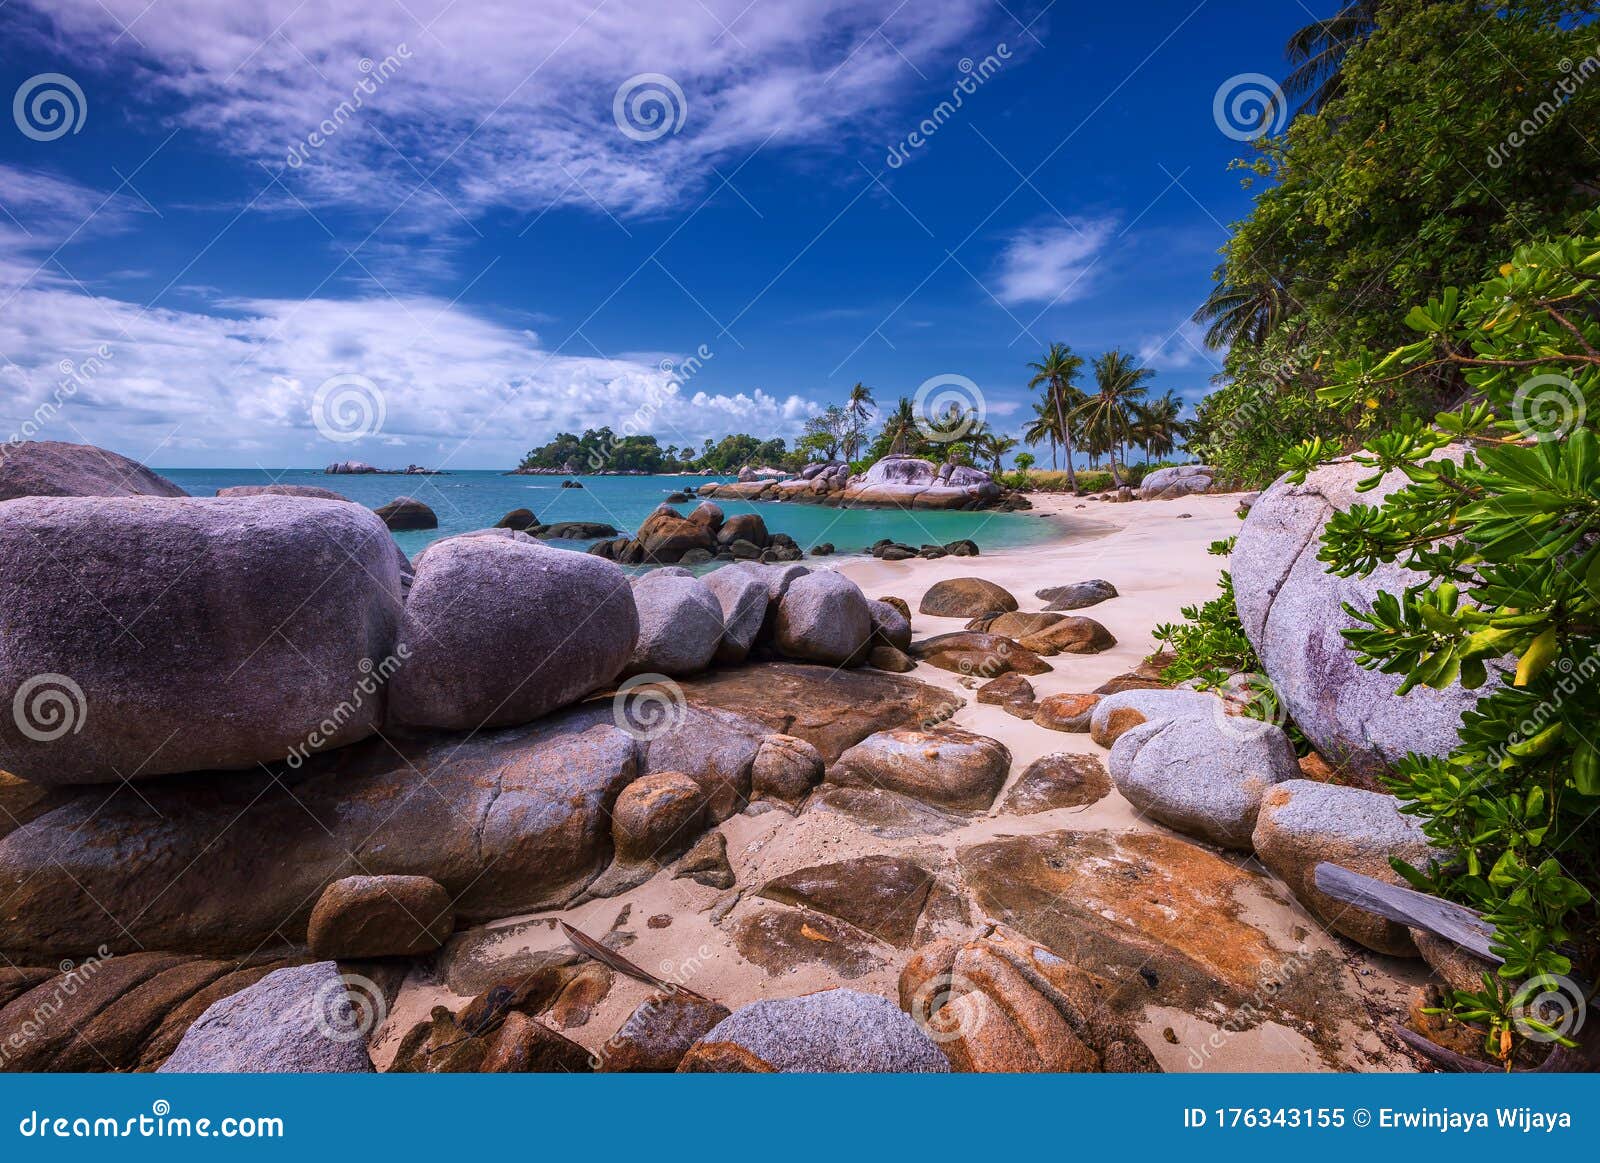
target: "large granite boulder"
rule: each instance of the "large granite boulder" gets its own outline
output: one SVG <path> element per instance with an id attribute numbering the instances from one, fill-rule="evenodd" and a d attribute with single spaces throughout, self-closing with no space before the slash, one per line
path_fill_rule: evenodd
<path id="1" fill-rule="evenodd" d="M 1301 486 L 1280 478 L 1256 501 L 1242 526 L 1229 565 L 1243 627 L 1290 716 L 1324 757 L 1340 768 L 1374 781 L 1408 752 L 1442 756 L 1456 747 L 1461 717 L 1493 683 L 1474 693 L 1456 685 L 1441 691 L 1419 686 L 1402 698 L 1395 695 L 1402 677 L 1361 668 L 1339 632 L 1356 624 L 1342 605 L 1367 610 L 1379 592 L 1398 594 L 1422 578 L 1396 563 L 1380 564 L 1368 578 L 1341 578 L 1328 574 L 1318 555 L 1322 530 L 1331 514 L 1355 504 L 1376 505 L 1406 481 L 1397 469 L 1372 492 L 1357 494 L 1355 484 L 1372 473 L 1348 460 L 1315 469 Z"/>
<path id="2" fill-rule="evenodd" d="M 867 600 L 855 582 L 833 571 L 820 571 L 793 579 L 779 604 L 775 630 L 777 648 L 787 657 L 838 666 L 857 658 L 869 640 L 873 627 Z"/>
<path id="3" fill-rule="evenodd" d="M 1122 734 L 1112 748 L 1108 767 L 1119 792 L 1140 811 L 1177 830 L 1229 849 L 1250 850 L 1261 799 L 1271 786 L 1300 776 L 1293 745 L 1279 726 L 1251 719 L 1218 714 L 1145 723 Z"/>
<path id="4" fill-rule="evenodd" d="M 688 1051 L 679 1067 L 680 1072 L 948 1073 L 949 1060 L 908 1015 L 886 998 L 846 989 L 835 989 L 794 998 L 758 1001 L 736 1011 L 716 1025 Z"/>
<path id="5" fill-rule="evenodd" d="M 385 677 L 399 661 L 400 576 L 393 539 L 375 515 L 348 503 L 278 496 L 213 499 L 37 497 L 0 504 L 0 704 L 0 766 L 38 784 L 70 784 L 142 780 L 173 772 L 242 768 L 356 742 L 382 723 Z"/>
<path id="6" fill-rule="evenodd" d="M 1018 600 L 1007 590 L 982 578 L 964 577 L 937 582 L 925 592 L 919 605 L 919 613 L 932 616 L 971 619 L 1018 610 Z"/>
<path id="7" fill-rule="evenodd" d="M 940 669 L 987 679 L 1009 672 L 1027 675 L 1035 675 L 1051 671 L 1053 666 L 1009 638 L 977 631 L 958 631 L 912 642 L 909 651 L 910 656 Z"/>
<path id="8" fill-rule="evenodd" d="M 408 655 L 390 685 L 390 719 L 411 727 L 469 730 L 530 722 L 611 682 L 627 663 L 639 634 L 639 617 L 627 579 L 618 567 L 597 557 L 546 548 L 506 529 L 503 536 L 458 537 L 438 544 L 419 558 L 399 638 Z"/>
<path id="9" fill-rule="evenodd" d="M 1088 607 L 1118 596 L 1118 591 L 1112 583 L 1103 579 L 1092 579 L 1060 586 L 1049 587 L 1036 591 L 1035 596 L 1046 603 L 1045 610 L 1050 611 L 1066 611 Z"/>
<path id="10" fill-rule="evenodd" d="M 1094 705 L 1090 715 L 1089 730 L 1094 741 L 1105 747 L 1111 747 L 1123 733 L 1148 722 L 1163 722 L 1177 718 L 1208 718 L 1226 713 L 1226 706 L 1218 696 L 1205 692 L 1189 690 L 1129 689 L 1105 695 Z"/>
<path id="11" fill-rule="evenodd" d="M 111 451 L 93 446 L 50 441 L 19 441 L 0 444 L 0 501 L 31 496 L 81 497 L 96 496 L 123 497 L 136 496 L 181 497 L 188 495 L 179 486 L 132 460 Z"/>
<path id="12" fill-rule="evenodd" d="M 712 571 L 703 578 L 704 583 L 716 598 L 722 611 L 723 632 L 713 660 L 719 665 L 726 666 L 738 665 L 746 660 L 765 622 L 769 605 L 767 580 L 749 569 L 724 568 Z"/>
<path id="13" fill-rule="evenodd" d="M 909 651 L 912 639 L 912 628 L 908 616 L 897 607 L 881 600 L 868 599 L 868 607 L 872 628 L 872 639 L 875 645 L 886 646 L 901 652 Z"/>
<path id="14" fill-rule="evenodd" d="M 349 498 L 333 490 L 316 486 L 289 484 L 268 484 L 266 485 L 244 485 L 225 487 L 217 490 L 215 496 L 220 497 L 233 497 L 275 495 L 349 502 Z"/>
<path id="15" fill-rule="evenodd" d="M 639 631 L 637 641 L 624 671 L 629 674 L 687 675 L 709 667 L 723 641 L 725 629 L 723 607 L 708 583 L 691 575 L 656 570 L 636 579 L 632 586 L 634 603 L 638 606 Z"/>
<path id="16" fill-rule="evenodd" d="M 373 1029 L 377 999 L 348 985 L 332 960 L 276 970 L 255 984 L 210 1006 L 189 1028 L 171 1056 L 158 1070 L 164 1073 L 369 1073 L 374 1071 L 366 1050 L 366 1037 Z"/>
<path id="17" fill-rule="evenodd" d="M 1315 867 L 1323 861 L 1394 884 L 1404 883 L 1389 863 L 1391 856 L 1421 868 L 1444 856 L 1428 843 L 1418 818 L 1401 814 L 1399 801 L 1386 794 L 1356 788 L 1297 779 L 1278 784 L 1264 795 L 1252 842 L 1261 861 L 1290 887 L 1296 897 L 1328 926 L 1376 952 L 1399 956 L 1418 956 L 1409 928 L 1323 894 L 1315 885 Z"/>
<path id="18" fill-rule="evenodd" d="M 1203 465 L 1184 465 L 1158 469 L 1147 474 L 1142 480 L 1139 495 L 1142 500 L 1159 500 L 1174 499 L 1209 491 L 1213 483 L 1213 468 Z"/>
<path id="19" fill-rule="evenodd" d="M 845 506 L 874 506 L 925 509 L 973 509 L 992 504 L 1001 498 L 1003 491 L 983 470 L 947 465 L 938 468 L 929 461 L 909 456 L 891 455 L 882 458 L 857 477 L 850 478 L 842 493 Z"/>
<path id="20" fill-rule="evenodd" d="M 698 519 L 687 518 L 678 511 L 664 504 L 652 512 L 638 530 L 634 540 L 646 562 L 674 563 L 693 550 L 714 550 L 716 529 L 707 522 L 703 513 Z"/>

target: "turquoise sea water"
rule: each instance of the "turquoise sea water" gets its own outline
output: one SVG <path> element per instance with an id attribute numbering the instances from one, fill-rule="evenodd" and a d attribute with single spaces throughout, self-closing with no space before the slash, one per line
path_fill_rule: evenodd
<path id="1" fill-rule="evenodd" d="M 212 496 L 220 487 L 277 483 L 321 486 L 375 509 L 401 495 L 410 495 L 431 506 L 440 520 L 438 529 L 396 533 L 399 544 L 412 557 L 434 539 L 494 525 L 511 509 L 529 508 L 546 524 L 564 521 L 604 521 L 629 534 L 674 490 L 724 478 L 664 476 L 580 476 L 583 489 L 562 489 L 559 477 L 506 476 L 493 471 L 468 471 L 436 476 L 327 475 L 319 470 L 159 469 L 161 473 L 195 496 Z M 1059 537 L 1059 528 L 1034 514 L 835 509 L 802 504 L 717 501 L 726 513 L 759 512 L 772 532 L 789 533 L 805 550 L 822 541 L 833 542 L 838 553 L 857 553 L 884 537 L 917 545 L 972 538 L 985 552 L 1046 542 Z M 552 541 L 553 545 L 579 549 L 588 543 Z"/>

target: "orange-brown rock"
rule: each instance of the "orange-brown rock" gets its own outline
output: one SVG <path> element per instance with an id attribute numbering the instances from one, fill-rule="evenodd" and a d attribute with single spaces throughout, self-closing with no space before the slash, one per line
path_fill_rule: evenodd
<path id="1" fill-rule="evenodd" d="M 1036 724 L 1047 729 L 1066 732 L 1088 732 L 1093 711 L 1102 698 L 1098 694 L 1086 694 L 1062 693 L 1045 697 L 1035 705 L 1033 719 Z"/>

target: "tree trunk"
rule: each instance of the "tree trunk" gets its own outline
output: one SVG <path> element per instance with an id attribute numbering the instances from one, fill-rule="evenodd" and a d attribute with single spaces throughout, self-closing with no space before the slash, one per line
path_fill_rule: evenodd
<path id="1" fill-rule="evenodd" d="M 1066 422 L 1062 407 L 1061 394 L 1059 390 L 1053 390 L 1054 405 L 1065 451 L 1066 470 L 1068 475 L 1069 487 L 1074 495 L 1078 494 L 1078 486 L 1073 463 L 1071 434 Z"/>

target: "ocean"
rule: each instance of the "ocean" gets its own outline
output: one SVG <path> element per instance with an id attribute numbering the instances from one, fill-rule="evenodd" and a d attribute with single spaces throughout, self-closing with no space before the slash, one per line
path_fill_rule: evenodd
<path id="1" fill-rule="evenodd" d="M 208 497 L 226 486 L 280 483 L 326 487 L 373 509 L 401 496 L 410 495 L 432 507 L 439 520 L 438 529 L 395 533 L 401 548 L 413 557 L 429 543 L 442 537 L 495 525 L 508 511 L 530 508 L 542 523 L 603 520 L 629 535 L 670 492 L 727 477 L 697 476 L 575 476 L 584 488 L 562 489 L 560 477 L 504 475 L 493 471 L 465 471 L 436 476 L 328 475 L 319 470 L 207 469 L 156 469 L 195 497 Z M 984 552 L 1023 547 L 1056 539 L 1060 528 L 1031 513 L 964 512 L 839 509 L 792 503 L 754 503 L 718 500 L 725 513 L 760 512 L 770 531 L 790 534 L 805 551 L 820 542 L 832 542 L 840 554 L 857 554 L 884 537 L 916 545 L 972 538 Z M 550 541 L 551 546 L 586 549 L 587 542 Z M 693 503 L 678 507 L 687 513 Z"/>

